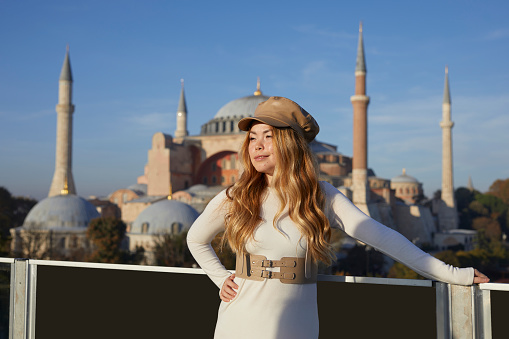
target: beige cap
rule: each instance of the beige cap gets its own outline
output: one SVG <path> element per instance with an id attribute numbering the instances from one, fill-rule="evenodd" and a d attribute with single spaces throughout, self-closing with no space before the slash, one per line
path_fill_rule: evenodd
<path id="1" fill-rule="evenodd" d="M 245 131 L 249 130 L 253 121 L 259 121 L 274 127 L 290 127 L 299 133 L 309 142 L 311 142 L 319 132 L 319 126 L 313 117 L 304 109 L 292 100 L 282 97 L 273 96 L 258 105 L 254 113 L 254 117 L 247 117 L 240 120 L 238 124 L 239 129 Z"/>

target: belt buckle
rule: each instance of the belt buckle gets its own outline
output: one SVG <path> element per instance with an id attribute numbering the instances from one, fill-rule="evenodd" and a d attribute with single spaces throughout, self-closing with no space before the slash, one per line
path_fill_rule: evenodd
<path id="1" fill-rule="evenodd" d="M 270 260 L 264 259 L 266 260 L 261 260 L 260 266 L 263 267 L 267 267 L 272 268 L 273 266 L 273 262 L 274 261 Z"/>
<path id="2" fill-rule="evenodd" d="M 264 270 L 262 272 L 262 277 L 267 279 L 271 279 L 272 277 L 272 271 Z"/>

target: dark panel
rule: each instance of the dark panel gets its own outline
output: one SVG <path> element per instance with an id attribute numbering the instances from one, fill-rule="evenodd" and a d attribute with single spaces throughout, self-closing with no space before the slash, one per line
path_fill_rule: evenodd
<path id="1" fill-rule="evenodd" d="M 0 263 L 0 339 L 8 339 L 9 333 L 9 319 L 10 291 L 10 287 L 11 263 Z"/>
<path id="2" fill-rule="evenodd" d="M 219 304 L 218 288 L 204 275 L 80 268 L 45 266 L 37 266 L 36 339 L 81 338 L 152 338 L 170 337 L 184 331 L 187 338 L 212 338 Z"/>
<path id="3" fill-rule="evenodd" d="M 358 339 L 369 338 L 402 338 L 423 339 L 436 338 L 436 308 L 435 289 L 430 287 L 397 286 L 326 282 L 318 282 L 318 299 L 320 326 L 320 339 L 335 338 L 354 338 Z"/>
<path id="4" fill-rule="evenodd" d="M 508 338 L 507 319 L 507 311 L 509 307 L 509 291 L 490 291 L 491 299 L 491 310 L 492 332 L 492 337 L 496 339 L 497 338 Z"/>

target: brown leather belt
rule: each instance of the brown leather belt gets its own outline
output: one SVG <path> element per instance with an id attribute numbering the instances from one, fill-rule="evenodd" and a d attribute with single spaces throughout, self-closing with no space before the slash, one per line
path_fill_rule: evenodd
<path id="1" fill-rule="evenodd" d="M 317 266 L 315 263 L 311 263 L 308 274 L 306 278 L 305 258 L 289 257 L 284 257 L 278 260 L 268 260 L 265 256 L 246 254 L 237 254 L 236 261 L 236 277 L 253 280 L 262 281 L 265 279 L 280 279 L 281 282 L 287 284 L 302 284 L 315 283 L 317 280 Z M 281 270 L 277 272 L 266 270 L 266 268 L 273 268 L 277 267 Z"/>

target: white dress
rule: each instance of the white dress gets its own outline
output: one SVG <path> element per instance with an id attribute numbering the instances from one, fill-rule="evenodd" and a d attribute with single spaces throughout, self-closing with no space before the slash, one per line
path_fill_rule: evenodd
<path id="1" fill-rule="evenodd" d="M 316 284 L 283 284 L 277 279 L 266 279 L 262 281 L 247 280 L 235 277 L 235 281 L 238 285 L 237 296 L 230 302 L 221 302 L 219 310 L 214 338 L 221 339 L 227 338 L 304 339 L 318 338 L 318 317 Z M 341 229 L 351 236 L 375 248 L 406 265 L 425 277 L 454 284 L 469 285 L 473 282 L 474 272 L 473 268 L 457 268 L 446 264 L 422 251 L 400 234 L 368 217 L 351 203 L 349 199 L 328 183 L 322 182 L 321 185 L 326 197 L 325 213 L 332 227 Z M 284 211 L 277 224 L 277 230 L 273 225 L 273 219 L 279 208 L 280 203 L 274 191 L 270 187 L 261 208 L 260 214 L 263 220 L 254 232 L 254 241 L 247 242 L 246 249 L 250 254 L 263 255 L 270 259 L 279 259 L 283 257 L 305 257 L 307 246 L 306 239 L 302 238 L 294 223 Z M 215 235 L 224 230 L 224 219 L 226 208 L 223 202 L 226 198 L 225 191 L 221 191 L 209 204 L 190 229 L 187 239 L 190 250 L 197 262 L 219 289 L 230 274 L 220 262 L 210 244 Z"/>

